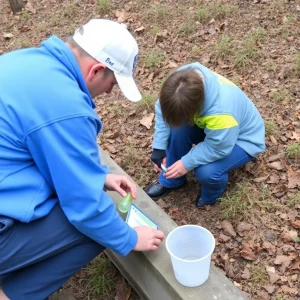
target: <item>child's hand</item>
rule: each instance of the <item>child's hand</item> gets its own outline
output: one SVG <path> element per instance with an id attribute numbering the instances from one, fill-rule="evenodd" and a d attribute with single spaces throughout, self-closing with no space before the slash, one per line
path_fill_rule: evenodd
<path id="1" fill-rule="evenodd" d="M 153 149 L 153 151 L 151 155 L 151 161 L 152 161 L 154 165 L 154 169 L 158 172 L 162 172 L 161 167 L 160 167 L 162 162 L 165 161 L 166 154 L 165 150 L 155 149 Z"/>
<path id="2" fill-rule="evenodd" d="M 168 166 L 168 170 L 164 175 L 167 179 L 176 178 L 180 177 L 186 174 L 188 171 L 183 164 L 181 160 L 179 160 L 174 163 L 174 164 L 169 167 Z"/>

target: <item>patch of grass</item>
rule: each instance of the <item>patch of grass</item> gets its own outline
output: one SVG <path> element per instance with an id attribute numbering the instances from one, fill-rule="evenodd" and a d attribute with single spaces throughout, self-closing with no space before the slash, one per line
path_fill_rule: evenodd
<path id="1" fill-rule="evenodd" d="M 282 11 L 284 7 L 284 1 L 280 0 L 278 0 L 270 2 L 270 4 L 264 6 L 264 7 L 267 11 L 268 12 L 273 14 L 277 11 L 278 12 Z"/>
<path id="2" fill-rule="evenodd" d="M 243 50 L 239 51 L 235 54 L 235 65 L 240 68 L 242 69 L 246 69 L 246 67 L 250 66 L 252 63 L 252 61 Z"/>
<path id="3" fill-rule="evenodd" d="M 46 24 L 42 23 L 38 23 L 37 25 L 36 23 L 36 30 L 39 32 L 43 32 L 47 30 L 47 28 Z"/>
<path id="4" fill-rule="evenodd" d="M 21 46 L 20 44 L 21 48 L 27 48 L 31 46 L 32 45 L 30 40 L 26 38 L 25 38 L 21 40 Z"/>
<path id="5" fill-rule="evenodd" d="M 211 10 L 214 15 L 215 18 L 218 19 L 222 19 L 227 17 L 237 11 L 237 6 L 234 5 L 224 4 L 220 1 L 213 1 L 211 5 Z"/>
<path id="6" fill-rule="evenodd" d="M 107 107 L 107 109 L 108 111 L 116 116 L 121 116 L 123 111 L 122 112 L 122 108 L 120 104 L 113 104 Z"/>
<path id="7" fill-rule="evenodd" d="M 251 37 L 256 41 L 260 43 L 264 43 L 267 35 L 266 31 L 262 28 L 259 28 L 255 30 L 251 33 Z"/>
<path id="8" fill-rule="evenodd" d="M 286 153 L 288 158 L 292 158 L 299 159 L 300 157 L 300 143 L 298 142 L 296 142 L 292 144 L 288 144 L 286 151 Z"/>
<path id="9" fill-rule="evenodd" d="M 60 24 L 60 20 L 58 16 L 59 15 L 53 14 L 51 14 L 50 20 L 49 20 L 50 22 L 49 23 L 50 27 L 54 27 Z"/>
<path id="10" fill-rule="evenodd" d="M 300 203 L 300 192 L 296 192 L 298 193 L 293 194 L 289 199 L 287 203 L 288 206 L 290 207 L 294 207 L 295 205 L 299 205 Z"/>
<path id="11" fill-rule="evenodd" d="M 271 100 L 278 102 L 282 101 L 287 98 L 289 98 L 289 91 L 287 89 L 283 89 L 279 91 L 273 91 L 270 95 Z"/>
<path id="12" fill-rule="evenodd" d="M 107 143 L 107 138 L 105 133 L 103 131 L 103 133 L 99 135 L 100 143 L 102 145 L 106 143 Z"/>
<path id="13" fill-rule="evenodd" d="M 279 30 L 279 32 L 282 36 L 286 38 L 290 36 L 290 34 L 291 36 L 293 31 L 291 26 L 294 21 L 296 20 L 295 16 L 289 16 L 287 19 L 282 25 Z"/>
<path id="14" fill-rule="evenodd" d="M 156 9 L 156 13 L 158 20 L 162 20 L 166 17 L 167 13 L 167 12 L 166 8 L 162 7 L 157 7 Z"/>
<path id="15" fill-rule="evenodd" d="M 276 294 L 274 300 L 290 300 L 291 298 L 287 295 L 280 294 Z"/>
<path id="16" fill-rule="evenodd" d="M 225 4 L 221 2 L 223 1 L 218 0 L 214 0 L 206 3 L 205 7 L 204 8 L 203 3 L 197 3 L 193 4 L 197 7 L 201 6 L 200 7 L 196 12 L 194 18 L 196 20 L 202 23 L 206 23 L 212 19 L 214 18 L 215 19 L 220 20 L 225 18 L 228 17 L 236 12 L 238 7 L 235 5 Z"/>
<path id="17" fill-rule="evenodd" d="M 144 111 L 145 110 L 150 111 L 154 111 L 154 108 L 155 102 L 157 98 L 152 95 L 144 95 L 142 99 L 136 104 L 137 106 L 137 113 L 140 113 Z"/>
<path id="18" fill-rule="evenodd" d="M 98 4 L 100 12 L 105 13 L 109 12 L 111 8 L 111 1 L 109 0 L 98 0 Z"/>
<path id="19" fill-rule="evenodd" d="M 297 52 L 295 56 L 295 58 L 293 64 L 293 70 L 295 71 L 296 75 L 300 75 L 300 52 Z"/>
<path id="20" fill-rule="evenodd" d="M 128 167 L 129 166 L 134 166 L 135 164 L 139 159 L 139 154 L 135 146 L 135 144 L 131 143 L 129 143 L 129 144 L 125 146 L 124 153 L 123 161 L 123 165 Z"/>
<path id="21" fill-rule="evenodd" d="M 254 61 L 258 59 L 261 55 L 260 49 L 259 49 L 257 45 L 256 40 L 253 36 L 250 35 L 250 36 L 243 40 L 242 42 L 242 46 L 241 48 L 236 50 L 235 59 L 235 65 L 243 69 L 253 64 Z"/>
<path id="22" fill-rule="evenodd" d="M 67 34 L 72 35 L 73 35 L 77 28 L 77 26 L 73 24 L 69 26 L 66 28 L 66 30 Z"/>
<path id="23" fill-rule="evenodd" d="M 287 22 L 283 24 L 280 28 L 280 34 L 284 37 L 286 38 L 290 36 L 292 31 L 290 27 L 290 24 Z"/>
<path id="24" fill-rule="evenodd" d="M 278 127 L 276 123 L 274 122 L 276 121 L 270 120 L 266 120 L 264 121 L 265 127 L 265 131 L 267 136 L 274 135 L 276 135 L 278 131 Z"/>
<path id="25" fill-rule="evenodd" d="M 216 58 L 221 58 L 222 60 L 227 59 L 233 54 L 234 50 L 233 51 L 233 46 L 229 36 L 224 34 L 223 34 L 220 39 L 220 42 L 217 43 L 215 47 L 215 54 Z"/>
<path id="26" fill-rule="evenodd" d="M 147 68 L 160 67 L 160 66 L 163 61 L 165 57 L 166 56 L 162 53 L 152 50 L 150 50 L 150 51 L 146 53 L 145 58 L 145 63 Z"/>
<path id="27" fill-rule="evenodd" d="M 221 203 L 222 215 L 221 213 L 222 218 L 231 218 L 240 220 L 243 219 L 250 220 L 250 219 L 254 220 L 254 216 L 260 214 L 261 209 L 268 211 L 272 209 L 277 205 L 272 196 L 270 191 L 267 188 L 263 187 L 259 190 L 251 190 L 251 185 L 245 182 L 237 184 L 234 190 L 227 194 L 227 196 L 220 198 Z"/>
<path id="28" fill-rule="evenodd" d="M 198 56 L 196 55 L 200 55 L 201 51 L 199 47 L 200 46 L 194 45 L 191 50 L 191 52 L 192 54 Z"/>
<path id="29" fill-rule="evenodd" d="M 181 23 L 178 28 L 178 31 L 181 37 L 184 37 L 192 34 L 196 31 L 196 27 L 194 23 L 190 22 L 186 23 Z"/>
<path id="30" fill-rule="evenodd" d="M 269 61 L 264 64 L 264 65 L 267 71 L 272 71 L 274 72 L 277 68 L 277 63 L 273 61 Z"/>
<path id="31" fill-rule="evenodd" d="M 64 17 L 66 17 L 72 19 L 76 18 L 76 15 L 78 15 L 78 10 L 79 12 L 78 6 L 74 3 L 70 3 L 72 4 L 68 4 L 62 12 Z"/>
<path id="32" fill-rule="evenodd" d="M 110 296 L 114 293 L 115 287 L 114 279 L 116 275 L 116 269 L 112 263 L 109 259 L 105 254 L 101 254 L 93 260 L 90 264 L 85 270 L 87 270 L 87 275 L 85 279 L 87 283 L 87 286 L 93 296 Z"/>
<path id="33" fill-rule="evenodd" d="M 209 19 L 209 12 L 207 8 L 203 7 L 204 8 L 199 8 L 196 15 L 196 20 L 197 20 L 202 23 L 204 23 L 208 21 Z"/>
<path id="34" fill-rule="evenodd" d="M 299 243 L 300 243 L 300 237 L 297 237 L 294 241 L 294 242 Z"/>
<path id="35" fill-rule="evenodd" d="M 28 20 L 30 16 L 29 17 L 29 12 L 27 10 L 23 9 L 22 12 L 22 17 L 24 20 Z"/>
<path id="36" fill-rule="evenodd" d="M 250 269 L 251 275 L 249 281 L 255 284 L 258 284 L 263 285 L 268 282 L 269 277 L 266 268 L 263 266 L 259 266 L 251 265 Z"/>
<path id="37" fill-rule="evenodd" d="M 240 79 L 238 76 L 234 76 L 234 77 L 229 78 L 231 82 L 235 84 L 237 86 L 241 88 L 241 84 Z"/>
<path id="38" fill-rule="evenodd" d="M 151 29 L 151 34 L 154 35 L 158 34 L 160 30 L 159 27 L 155 26 Z"/>

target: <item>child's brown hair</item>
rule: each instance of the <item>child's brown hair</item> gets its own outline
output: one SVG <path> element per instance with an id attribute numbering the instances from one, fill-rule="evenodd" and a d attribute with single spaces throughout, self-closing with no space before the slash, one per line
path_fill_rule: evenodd
<path id="1" fill-rule="evenodd" d="M 159 99 L 163 117 L 166 123 L 171 127 L 178 127 L 185 123 L 194 124 L 194 117 L 199 114 L 203 105 L 204 97 L 204 86 L 203 81 L 199 73 L 194 70 L 183 70 L 175 72 L 168 77 L 161 88 Z"/>

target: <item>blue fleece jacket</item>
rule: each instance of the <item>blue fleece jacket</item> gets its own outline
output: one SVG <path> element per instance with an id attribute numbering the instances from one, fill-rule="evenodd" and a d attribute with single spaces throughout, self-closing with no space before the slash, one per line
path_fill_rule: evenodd
<path id="1" fill-rule="evenodd" d="M 182 162 L 187 170 L 191 170 L 200 165 L 204 165 L 223 158 L 230 154 L 235 144 L 239 146 L 247 152 L 251 156 L 255 157 L 265 149 L 265 132 L 264 123 L 257 109 L 253 103 L 244 92 L 230 81 L 222 76 L 213 72 L 199 63 L 193 63 L 180 68 L 179 70 L 192 69 L 196 70 L 203 79 L 205 93 L 203 106 L 199 116 L 195 116 L 195 124 L 204 129 L 206 135 L 205 140 L 194 147 L 182 158 Z M 171 128 L 164 122 L 159 101 L 158 99 L 155 106 L 156 118 L 155 131 L 153 144 L 153 148 L 165 150 L 167 148 Z"/>
<path id="2" fill-rule="evenodd" d="M 92 100 L 81 73 L 79 65 L 74 55 L 67 45 L 57 37 L 53 36 L 42 43 L 40 47 L 15 51 L 0 56 L 0 204 L 0 215 L 8 216 L 23 222 L 29 222 L 47 215 L 58 201 L 70 222 L 80 231 L 94 240 L 124 256 L 133 249 L 137 242 L 137 233 L 124 222 L 117 213 L 113 202 L 103 190 L 106 176 L 110 172 L 100 161 L 96 139 L 103 125 L 94 111 L 95 105 Z"/>

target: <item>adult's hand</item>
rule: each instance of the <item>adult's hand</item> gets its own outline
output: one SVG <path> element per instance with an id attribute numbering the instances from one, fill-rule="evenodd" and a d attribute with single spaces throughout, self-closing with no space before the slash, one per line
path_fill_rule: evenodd
<path id="1" fill-rule="evenodd" d="M 127 177 L 123 175 L 111 174 L 107 174 L 104 186 L 105 189 L 111 191 L 115 191 L 119 193 L 122 197 L 125 197 L 128 192 L 131 192 L 133 199 L 135 199 L 137 195 L 137 189 L 135 184 L 130 181 Z"/>
<path id="2" fill-rule="evenodd" d="M 188 171 L 183 164 L 181 160 L 179 160 L 174 163 L 174 164 L 169 167 L 168 166 L 168 170 L 164 175 L 167 179 L 176 178 L 180 177 L 186 174 Z"/>
<path id="3" fill-rule="evenodd" d="M 163 240 L 164 238 L 164 234 L 162 231 L 152 228 L 145 226 L 137 226 L 139 227 L 134 227 L 138 235 L 138 240 L 136 245 L 134 249 L 132 250 L 139 251 L 152 251 L 157 250 L 157 249 Z"/>

